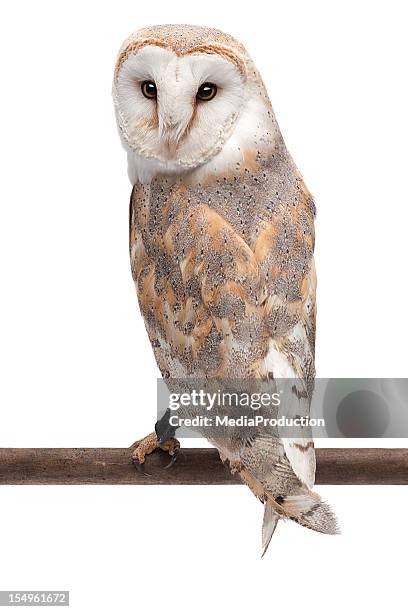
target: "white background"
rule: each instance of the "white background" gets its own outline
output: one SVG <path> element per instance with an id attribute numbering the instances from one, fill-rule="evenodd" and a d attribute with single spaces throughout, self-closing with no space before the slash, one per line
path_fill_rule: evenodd
<path id="1" fill-rule="evenodd" d="M 284 137 L 318 204 L 316 259 L 319 279 L 317 364 L 319 376 L 407 376 L 407 220 L 406 156 L 407 140 L 406 17 L 403 2 L 325 1 L 177 2 L 158 0 L 145 3 L 120 0 L 104 2 L 3 1 L 0 18 L 0 167 L 0 291 L 0 446 L 126 446 L 152 429 L 155 413 L 155 383 L 157 371 L 138 310 L 128 262 L 128 183 L 125 158 L 117 136 L 110 91 L 113 66 L 119 45 L 131 31 L 148 24 L 186 22 L 216 26 L 240 38 L 249 49 L 267 85 Z M 331 487 L 317 488 L 339 515 L 344 534 L 336 537 L 323 536 L 290 524 L 279 524 L 267 557 L 259 561 L 262 507 L 244 487 L 2 487 L 0 491 L 0 589 L 71 589 L 72 610 L 125 612 L 136 609 L 219 610 L 293 609 L 310 610 L 405 609 L 405 565 L 399 553 L 407 538 L 408 489 L 401 487 Z"/>

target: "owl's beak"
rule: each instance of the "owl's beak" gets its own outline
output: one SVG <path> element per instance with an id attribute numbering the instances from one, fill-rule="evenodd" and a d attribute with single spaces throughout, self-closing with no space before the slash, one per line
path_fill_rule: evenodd
<path id="1" fill-rule="evenodd" d="M 177 108 L 175 104 L 167 105 L 167 107 L 165 111 L 159 114 L 159 135 L 165 151 L 170 158 L 175 156 L 179 144 L 187 130 L 191 120 L 191 115 L 190 108 L 186 107 Z"/>
<path id="2" fill-rule="evenodd" d="M 176 153 L 178 145 L 182 137 L 186 130 L 188 123 L 184 121 L 178 122 L 167 122 L 159 120 L 159 132 L 160 138 L 167 153 L 169 157 L 174 157 Z"/>
<path id="3" fill-rule="evenodd" d="M 168 153 L 170 157 L 174 157 L 176 153 L 179 141 L 181 136 L 179 136 L 176 130 L 172 130 L 166 133 L 165 142 L 167 147 Z"/>

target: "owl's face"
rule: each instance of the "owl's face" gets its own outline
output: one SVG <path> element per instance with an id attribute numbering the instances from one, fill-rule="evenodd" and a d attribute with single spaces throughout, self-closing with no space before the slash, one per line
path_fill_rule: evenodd
<path id="1" fill-rule="evenodd" d="M 174 171 L 192 168 L 205 163 L 219 151 L 232 132 L 245 99 L 246 83 L 245 65 L 238 64 L 217 53 L 197 53 L 178 55 L 170 49 L 149 43 L 128 54 L 118 64 L 114 85 L 114 95 L 117 116 L 122 138 L 126 147 L 146 160 L 154 160 L 160 163 L 163 170 Z"/>
<path id="2" fill-rule="evenodd" d="M 133 185 L 137 180 L 147 184 L 158 174 L 178 176 L 182 174 L 186 180 L 197 183 L 221 172 L 225 174 L 236 172 L 237 168 L 253 164 L 256 157 L 273 149 L 280 134 L 267 93 L 258 72 L 243 45 L 232 37 L 214 28 L 173 24 L 146 27 L 132 34 L 121 48 L 116 65 L 113 86 L 113 95 L 117 120 L 121 138 L 128 155 L 128 172 Z"/>

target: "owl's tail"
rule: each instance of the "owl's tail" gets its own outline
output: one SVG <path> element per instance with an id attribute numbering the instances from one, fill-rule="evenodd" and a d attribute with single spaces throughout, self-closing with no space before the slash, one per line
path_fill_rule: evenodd
<path id="1" fill-rule="evenodd" d="M 276 498 L 274 498 L 268 494 L 266 498 L 262 531 L 262 556 L 264 555 L 268 547 L 276 527 L 279 518 L 288 518 L 307 528 L 326 534 L 336 534 L 340 533 L 337 518 L 329 505 L 321 499 L 319 495 L 313 491 L 309 490 L 303 493 Z"/>

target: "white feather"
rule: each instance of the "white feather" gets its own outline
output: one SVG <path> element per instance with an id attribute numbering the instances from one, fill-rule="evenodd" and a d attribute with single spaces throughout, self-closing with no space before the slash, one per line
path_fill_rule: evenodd
<path id="1" fill-rule="evenodd" d="M 274 341 L 270 339 L 270 344 L 268 352 L 265 358 L 265 363 L 266 371 L 273 373 L 274 379 L 281 379 L 285 392 L 282 397 L 282 408 L 284 415 L 288 417 L 300 414 L 305 417 L 308 413 L 308 400 L 300 399 L 292 392 L 291 388 L 293 384 L 299 385 L 303 388 L 303 384 L 285 355 L 280 351 Z M 316 467 L 315 458 L 315 452 L 313 447 L 308 445 L 312 439 L 306 434 L 304 438 L 293 438 L 282 437 L 281 439 L 288 459 L 294 472 L 299 479 L 310 488 L 313 486 L 315 478 L 315 471 Z M 306 342 L 307 340 L 299 326 L 294 329 L 293 336 Z"/>

